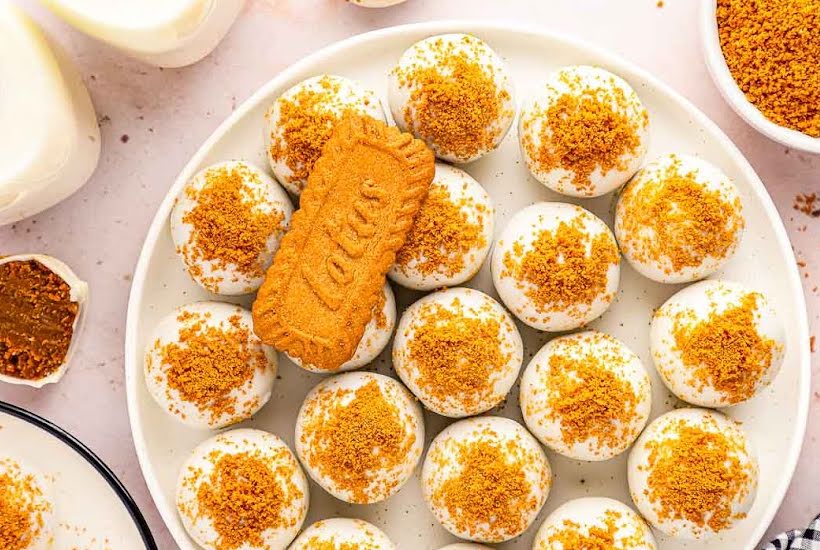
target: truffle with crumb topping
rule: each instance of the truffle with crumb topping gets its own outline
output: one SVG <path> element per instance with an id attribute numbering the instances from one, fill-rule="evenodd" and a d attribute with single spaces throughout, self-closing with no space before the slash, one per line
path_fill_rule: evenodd
<path id="1" fill-rule="evenodd" d="M 637 355 L 615 338 L 599 331 L 589 331 L 552 339 L 533 358 L 522 376 L 520 395 L 521 408 L 525 422 L 534 435 L 551 449 L 570 458 L 589 461 L 607 460 L 623 453 L 642 431 L 649 417 L 651 406 L 651 387 L 649 375 Z"/>
<path id="2" fill-rule="evenodd" d="M 265 405 L 270 398 L 276 377 L 278 362 L 275 351 L 262 343 L 253 332 L 251 312 L 239 306 L 217 302 L 199 302 L 177 308 L 160 321 L 149 340 L 144 359 L 145 382 L 150 394 L 161 408 L 177 420 L 192 427 L 215 429 L 222 428 L 249 418 Z"/>
<path id="3" fill-rule="evenodd" d="M 387 274 L 392 280 L 405 287 L 418 290 L 429 290 L 460 285 L 473 278 L 481 268 L 489 252 L 493 237 L 495 212 L 490 196 L 476 180 L 460 169 L 438 162 L 434 180 L 402 248 L 398 251 L 395 264 Z"/>
<path id="4" fill-rule="evenodd" d="M 506 397 L 517 378 L 523 359 L 523 346 L 521 337 L 511 317 L 501 305 L 481 291 L 467 288 L 452 288 L 428 295 L 408 307 L 401 319 L 394 342 L 393 353 L 393 366 L 402 380 L 420 401 L 431 411 L 449 417 L 465 417 L 485 412 L 500 404 Z"/>
<path id="5" fill-rule="evenodd" d="M 582 550 L 657 550 L 657 544 L 649 527 L 637 513 L 621 502 L 613 499 L 600 497 L 585 497 L 571 500 L 561 505 L 548 516 L 537 532 L 532 550 Z"/>
<path id="6" fill-rule="evenodd" d="M 664 283 L 687 283 L 703 278 L 716 272 L 730 260 L 739 246 L 744 227 L 742 202 L 737 187 L 720 169 L 697 157 L 678 154 L 668 154 L 659 157 L 643 167 L 621 192 L 617 203 L 614 229 L 621 251 L 635 270 L 652 280 Z"/>
<path id="7" fill-rule="evenodd" d="M 389 75 L 389 104 L 395 121 L 402 130 L 410 132 L 426 142 L 439 158 L 450 162 L 465 163 L 478 159 L 498 146 L 511 126 L 516 110 L 512 82 L 502 58 L 486 43 L 477 37 L 465 34 L 443 34 L 421 40 L 407 49 Z"/>
<path id="8" fill-rule="evenodd" d="M 317 521 L 302 532 L 289 548 L 289 550 L 395 550 L 395 546 L 382 530 L 368 522 L 358 519 L 334 518 Z"/>
<path id="9" fill-rule="evenodd" d="M 273 434 L 253 429 L 238 429 L 219 434 L 197 446 L 182 467 L 177 484 L 176 506 L 184 527 L 193 540 L 205 550 L 285 550 L 299 531 L 308 511 L 309 497 L 308 482 L 295 456 L 283 441 Z"/>
<path id="10" fill-rule="evenodd" d="M 54 498 L 48 478 L 28 465 L 10 457 L 0 456 L 0 547 L 4 550 L 50 550 L 54 542 L 53 530 L 56 525 L 54 503 Z"/>
<path id="11" fill-rule="evenodd" d="M 385 120 L 384 112 L 375 93 L 356 82 L 341 76 L 323 74 L 309 78 L 296 84 L 279 96 L 265 114 L 265 134 L 268 161 L 276 178 L 287 190 L 296 195 L 301 194 L 309 175 L 325 144 L 332 134 L 338 122 L 345 116 L 351 114 L 367 115 L 381 121 Z"/>
<path id="12" fill-rule="evenodd" d="M 280 240 L 288 228 L 293 208 L 287 194 L 272 178 L 255 166 L 242 161 L 228 161 L 212 165 L 197 173 L 183 188 L 176 200 L 170 216 L 171 235 L 177 252 L 193 280 L 208 291 L 221 295 L 240 295 L 252 293 L 259 288 L 278 248 Z"/>
<path id="13" fill-rule="evenodd" d="M 457 537 L 475 542 L 501 543 L 522 534 L 534 521 L 547 499 L 551 484 L 551 469 L 546 457 L 538 442 L 518 422 L 502 417 L 487 416 L 458 421 L 445 429 L 431 442 L 422 470 L 422 490 L 425 501 L 442 526 Z"/>
<path id="14" fill-rule="evenodd" d="M 631 496 L 639 511 L 648 522 L 661 532 L 676 538 L 703 540 L 728 530 L 748 513 L 755 499 L 758 483 L 758 468 L 755 456 L 740 425 L 717 411 L 691 408 L 674 410 L 658 417 L 647 427 L 631 450 L 628 461 L 628 479 Z"/>
<path id="15" fill-rule="evenodd" d="M 421 408 L 408 391 L 396 380 L 382 375 L 366 372 L 351 372 L 331 377 L 314 387 L 304 400 L 296 421 L 295 440 L 296 452 L 312 478 L 331 495 L 346 502 L 361 504 L 370 504 L 383 501 L 401 489 L 412 475 L 421 457 L 424 443 L 424 423 Z"/>
<path id="16" fill-rule="evenodd" d="M 648 148 L 649 134 L 649 115 L 634 90 L 621 78 L 603 69 L 589 66 L 571 66 L 561 68 L 550 75 L 545 83 L 523 106 L 519 124 L 519 137 L 522 154 L 532 174 L 547 187 L 561 194 L 576 197 L 596 197 L 612 191 L 624 184 L 640 167 Z"/>
<path id="17" fill-rule="evenodd" d="M 495 287 L 506 306 L 523 322 L 539 330 L 562 331 L 583 326 L 603 314 L 613 300 L 618 289 L 620 277 L 620 254 L 613 235 L 605 223 L 590 212 L 578 206 L 566 203 L 540 202 L 525 208 L 513 216 L 496 241 L 491 264 Z"/>
<path id="18" fill-rule="evenodd" d="M 782 363 L 785 351 L 785 328 L 765 296 L 761 293 L 734 282 L 718 280 L 709 280 L 692 285 L 676 293 L 656 311 L 651 324 L 650 341 L 652 356 L 661 379 L 674 394 L 686 402 L 705 407 L 725 407 L 745 402 L 759 393 L 776 377 Z"/>

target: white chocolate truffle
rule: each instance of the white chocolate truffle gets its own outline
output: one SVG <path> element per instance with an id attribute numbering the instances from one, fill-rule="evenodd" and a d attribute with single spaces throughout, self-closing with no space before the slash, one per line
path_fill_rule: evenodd
<path id="1" fill-rule="evenodd" d="M 193 540 L 204 549 L 222 548 L 226 537 L 238 548 L 245 550 L 285 550 L 300 530 L 309 507 L 309 489 L 307 480 L 295 456 L 285 443 L 275 435 L 256 429 L 238 429 L 218 434 L 197 446 L 182 467 L 177 486 L 176 505 L 184 527 Z"/>
<path id="2" fill-rule="evenodd" d="M 71 323 L 71 338 L 60 364 L 39 378 L 25 378 L 16 375 L 22 361 L 18 361 L 17 355 L 9 351 L 4 360 L 0 360 L 0 382 L 30 386 L 36 388 L 40 388 L 48 384 L 59 382 L 65 374 L 69 366 L 85 322 L 89 289 L 87 283 L 79 279 L 71 269 L 63 262 L 53 257 L 40 254 L 20 254 L 0 258 L 0 266 L 18 262 L 22 263 L 37 262 L 31 268 L 38 271 L 40 266 L 60 279 L 68 286 L 68 300 L 76 305 L 76 313 Z M 19 314 L 28 315 L 22 310 Z"/>
<path id="3" fill-rule="evenodd" d="M 383 531 L 368 522 L 358 519 L 335 518 L 317 521 L 301 533 L 288 550 L 395 550 L 395 546 Z"/>
<path id="4" fill-rule="evenodd" d="M 54 529 L 57 524 L 54 507 L 54 496 L 50 480 L 40 472 L 12 458 L 0 455 L 0 512 L 5 511 L 11 513 L 10 521 L 12 521 L 11 532 L 3 530 L 0 537 L 1 542 L 11 536 L 11 542 L 21 545 L 12 547 L 22 550 L 52 550 L 54 541 Z"/>
<path id="5" fill-rule="evenodd" d="M 534 540 L 533 550 L 563 550 L 589 548 L 607 548 L 613 550 L 657 550 L 657 545 L 651 530 L 641 517 L 629 507 L 619 501 L 602 497 L 576 498 L 563 504 L 550 514 L 539 529 Z"/>
<path id="6" fill-rule="evenodd" d="M 458 421 L 441 432 L 431 443 L 422 470 L 422 488 L 425 501 L 443 527 L 458 538 L 479 542 L 497 543 L 509 540 L 523 533 L 534 521 L 547 499 L 551 485 L 551 471 L 549 463 L 539 443 L 520 424 L 508 418 L 485 416 Z"/>
<path id="7" fill-rule="evenodd" d="M 147 389 L 159 406 L 178 421 L 192 427 L 214 429 L 222 428 L 249 418 L 266 404 L 271 395 L 277 372 L 278 362 L 276 352 L 262 343 L 254 333 L 251 312 L 239 306 L 217 302 L 200 302 L 180 307 L 162 319 L 153 332 L 145 352 L 144 371 Z"/>
<path id="8" fill-rule="evenodd" d="M 421 40 L 407 49 L 389 75 L 388 97 L 391 111 L 396 124 L 404 131 L 408 131 L 425 141 L 438 157 L 449 162 L 465 163 L 478 159 L 498 146 L 511 126 L 516 110 L 513 85 L 504 62 L 487 44 L 475 36 L 463 34 L 443 34 Z"/>
<path id="9" fill-rule="evenodd" d="M 346 502 L 361 504 L 370 504 L 382 501 L 393 495 L 409 480 L 420 460 L 424 443 L 424 424 L 421 408 L 408 391 L 396 380 L 382 375 L 366 372 L 352 372 L 331 377 L 314 387 L 304 400 L 296 422 L 296 452 L 310 475 L 322 488 L 335 497 Z"/>
<path id="10" fill-rule="evenodd" d="M 650 341 L 652 356 L 660 376 L 671 392 L 682 400 L 695 405 L 714 408 L 738 404 L 754 397 L 776 377 L 783 361 L 785 346 L 785 328 L 763 294 L 733 282 L 709 280 L 691 285 L 672 296 L 654 315 L 651 326 Z"/>
<path id="11" fill-rule="evenodd" d="M 0 50 L 3 54 L 0 64 L 0 80 L 3 84 L 0 101 L 0 226 L 11 224 L 42 212 L 70 196 L 89 180 L 98 165 L 101 147 L 99 122 L 87 88 L 73 59 L 39 25 L 40 17 L 30 17 L 28 7 L 16 2 L 1 2 L 0 7 Z M 97 241 L 89 223 L 85 232 L 75 237 L 66 231 L 70 224 L 83 222 L 76 213 L 79 209 L 76 202 L 64 210 L 76 215 L 71 221 L 54 223 L 54 213 L 49 214 L 48 222 L 69 246 L 75 241 Z M 7 230 L 2 243 L 3 253 L 10 247 L 11 232 Z M 113 213 L 96 212 L 91 215 L 113 222 Z M 68 19 L 84 8 L 76 5 L 64 9 L 72 12 Z M 115 6 L 113 12 L 128 11 L 128 5 Z M 59 3 L 48 6 L 60 12 Z M 95 6 L 105 10 L 107 2 Z M 99 188 L 89 196 L 100 195 Z M 143 5 L 134 5 L 139 12 Z"/>
<path id="12" fill-rule="evenodd" d="M 494 285 L 505 305 L 523 322 L 539 330 L 552 331 L 565 331 L 583 326 L 603 314 L 611 303 L 618 289 L 620 274 L 620 257 L 614 236 L 604 222 L 588 211 L 578 206 L 566 203 L 540 202 L 525 208 L 514 215 L 496 241 L 491 262 Z"/>
<path id="13" fill-rule="evenodd" d="M 293 208 L 287 193 L 269 176 L 254 166 L 241 161 L 228 161 L 212 165 L 197 173 L 183 188 L 176 200 L 170 216 L 171 233 L 176 249 L 192 279 L 208 291 L 221 295 L 241 295 L 255 292 L 261 285 L 282 237 L 288 229 Z"/>
<path id="14" fill-rule="evenodd" d="M 550 189 L 562 194 L 575 197 L 595 197 L 611 192 L 625 183 L 640 167 L 648 148 L 649 134 L 648 114 L 634 90 L 621 78 L 603 69 L 589 66 L 568 66 L 553 72 L 535 94 L 524 103 L 519 123 L 519 137 L 523 158 L 534 177 Z"/>
<path id="15" fill-rule="evenodd" d="M 651 410 L 651 385 L 649 376 L 638 356 L 621 342 L 610 335 L 596 331 L 588 331 L 550 340 L 533 358 L 522 376 L 520 391 L 520 403 L 525 423 L 536 438 L 556 452 L 573 459 L 589 461 L 600 461 L 612 458 L 622 453 L 633 443 L 645 426 Z"/>
<path id="16" fill-rule="evenodd" d="M 451 544 L 439 549 L 440 550 L 493 550 L 486 546 L 477 544 L 469 543 L 457 543 L 455 544 Z"/>
<path id="17" fill-rule="evenodd" d="M 501 305 L 481 291 L 465 288 L 453 288 L 427 295 L 407 308 L 400 321 L 393 347 L 393 366 L 399 376 L 412 393 L 430 410 L 440 415 L 457 418 L 482 413 L 500 404 L 506 397 L 516 380 L 523 361 L 523 346 L 521 337 L 511 317 Z"/>
<path id="18" fill-rule="evenodd" d="M 375 360 L 388 344 L 396 325 L 397 315 L 395 297 L 389 283 L 385 283 L 383 291 L 383 299 L 378 302 L 372 318 L 365 328 L 362 338 L 359 343 L 352 358 L 343 364 L 336 372 L 348 371 L 363 367 Z M 286 356 L 297 365 L 311 372 L 327 373 L 330 372 L 311 365 L 304 366 L 300 358 L 289 355 Z"/>
<path id="19" fill-rule="evenodd" d="M 676 538 L 701 540 L 729 529 L 751 509 L 758 485 L 758 469 L 755 457 L 739 424 L 719 412 L 705 409 L 678 409 L 658 417 L 644 431 L 630 452 L 628 463 L 628 479 L 631 496 L 642 516 L 659 531 Z"/>
<path id="20" fill-rule="evenodd" d="M 273 173 L 278 181 L 291 193 L 298 195 L 302 192 L 315 162 L 319 157 L 326 142 L 332 134 L 336 124 L 347 114 L 367 115 L 381 121 L 385 121 L 384 111 L 375 93 L 356 82 L 344 77 L 324 74 L 301 81 L 283 93 L 273 104 L 265 114 L 265 132 L 267 155 Z"/>
<path id="21" fill-rule="evenodd" d="M 623 189 L 617 203 L 614 230 L 622 252 L 634 269 L 646 277 L 662 283 L 688 283 L 715 273 L 733 256 L 740 242 L 744 227 L 743 209 L 738 189 L 720 169 L 696 157 L 678 154 L 666 154 L 645 165 Z"/>
<path id="22" fill-rule="evenodd" d="M 495 212 L 489 195 L 479 183 L 463 170 L 441 163 L 437 163 L 435 176 L 426 199 L 417 215 L 403 247 L 398 251 L 395 264 L 387 274 L 392 280 L 405 287 L 418 290 L 430 290 L 463 284 L 475 276 L 482 266 L 489 252 L 493 237 Z"/>

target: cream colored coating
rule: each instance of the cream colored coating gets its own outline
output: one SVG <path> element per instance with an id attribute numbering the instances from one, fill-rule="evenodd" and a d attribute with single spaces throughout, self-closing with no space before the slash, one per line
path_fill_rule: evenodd
<path id="1" fill-rule="evenodd" d="M 262 462 L 273 474 L 277 485 L 288 502 L 283 503 L 279 518 L 283 526 L 264 530 L 260 535 L 263 541 L 263 546 L 242 544 L 243 550 L 285 550 L 299 531 L 307 513 L 310 499 L 308 482 L 294 454 L 280 438 L 273 434 L 254 429 L 237 429 L 220 433 L 205 441 L 195 448 L 180 470 L 176 494 L 176 506 L 184 527 L 193 540 L 203 549 L 208 550 L 219 548 L 220 534 L 215 527 L 216 518 L 211 517 L 200 501 L 199 494 L 203 485 L 207 485 L 221 458 L 233 455 L 249 455 Z M 217 491 L 221 487 L 212 487 Z"/>
<path id="2" fill-rule="evenodd" d="M 648 421 L 651 408 L 651 385 L 648 373 L 638 356 L 624 344 L 610 335 L 596 331 L 588 331 L 556 338 L 547 343 L 532 359 L 522 375 L 520 387 L 520 405 L 526 425 L 539 440 L 555 452 L 576 460 L 601 461 L 610 459 L 622 453 L 634 442 Z M 551 373 L 551 359 L 557 358 L 571 362 L 584 362 L 594 357 L 594 366 L 609 371 L 618 383 L 626 386 L 633 395 L 626 410 L 602 409 L 606 405 L 612 405 L 604 399 L 599 399 L 591 387 L 586 397 L 562 393 L 563 383 L 552 383 L 557 373 Z M 579 428 L 563 424 L 568 421 L 553 406 L 553 400 L 565 400 L 575 408 L 586 406 L 588 411 L 572 411 L 584 429 L 607 437 L 603 441 L 600 435 L 591 435 L 579 439 L 573 432 Z M 574 380 L 585 380 L 576 370 L 563 374 Z M 572 392 L 586 391 L 574 385 Z M 616 414 L 629 414 L 628 418 L 619 418 Z M 611 434 L 617 435 L 613 440 L 608 439 Z"/>
<path id="3" fill-rule="evenodd" d="M 421 458 L 424 442 L 425 426 L 421 408 L 410 393 L 395 379 L 369 372 L 351 372 L 332 376 L 315 386 L 305 398 L 295 423 L 295 446 L 296 452 L 310 477 L 326 491 L 341 501 L 369 504 L 383 501 L 397 492 L 409 481 Z M 324 431 L 336 407 L 348 407 L 357 399 L 356 392 L 371 383 L 376 383 L 383 399 L 395 410 L 400 428 L 399 444 L 407 446 L 409 450 L 391 466 L 367 471 L 358 471 L 353 474 L 367 479 L 366 486 L 355 489 L 345 485 L 335 475 L 346 477 L 348 472 L 323 472 L 322 458 L 327 456 L 327 435 Z M 348 433 L 355 431 L 357 426 L 350 425 L 342 427 Z M 354 462 L 357 457 L 349 457 Z"/>
<path id="4" fill-rule="evenodd" d="M 762 392 L 775 378 L 779 372 L 785 355 L 785 329 L 776 312 L 764 295 L 738 283 L 724 280 L 707 280 L 686 287 L 668 299 L 653 315 L 650 332 L 650 349 L 657 372 L 670 391 L 684 401 L 699 406 L 716 408 L 734 405 L 745 401 Z M 769 360 L 767 364 L 755 365 L 755 370 L 735 373 L 725 373 L 739 380 L 739 385 L 753 387 L 752 395 L 744 396 L 734 395 L 716 386 L 713 380 L 704 380 L 696 372 L 700 366 L 687 363 L 676 341 L 675 332 L 682 328 L 693 327 L 727 311 L 741 306 L 745 298 L 751 295 L 755 296 L 755 307 L 752 315 L 755 330 L 760 338 L 771 343 Z M 749 351 L 738 347 L 731 351 L 750 357 Z M 735 338 L 744 338 L 746 334 L 738 334 Z M 738 368 L 738 365 L 727 365 L 728 368 Z M 747 384 L 749 377 L 757 378 Z"/>
<path id="5" fill-rule="evenodd" d="M 401 317 L 393 347 L 393 367 L 404 383 L 426 408 L 440 415 L 456 418 L 473 415 L 488 411 L 505 399 L 517 379 L 523 359 L 523 345 L 520 334 L 511 317 L 499 303 L 480 291 L 466 288 L 451 288 L 427 295 L 407 308 Z M 502 363 L 482 366 L 486 367 L 488 376 L 476 381 L 473 377 L 449 377 L 448 384 L 455 378 L 465 384 L 457 394 L 452 392 L 457 388 L 436 386 L 426 369 L 437 366 L 435 361 L 422 369 L 414 357 L 411 348 L 420 326 L 430 323 L 441 326 L 447 325 L 450 331 L 457 332 L 462 319 L 488 320 L 499 325 L 496 335 L 471 334 L 473 339 L 485 338 L 472 346 L 461 340 L 454 342 L 452 334 L 442 334 L 440 338 L 429 343 L 435 347 L 461 346 L 461 370 L 477 368 L 471 362 L 475 360 L 476 348 L 498 344 Z M 453 320 L 445 321 L 441 320 L 440 310 L 444 310 L 453 316 Z M 420 359 L 431 362 L 429 356 Z M 428 315 L 434 318 L 428 321 Z"/>
<path id="6" fill-rule="evenodd" d="M 519 137 L 523 158 L 534 177 L 548 188 L 566 196 L 587 198 L 600 196 L 615 190 L 626 182 L 640 167 L 647 152 L 649 141 L 648 115 L 638 96 L 628 83 L 618 76 L 598 67 L 580 65 L 563 67 L 549 75 L 539 90 L 524 102 L 519 120 Z M 600 159 L 594 169 L 588 176 L 566 166 L 543 166 L 537 153 L 540 149 L 546 148 L 556 155 L 556 144 L 551 142 L 550 121 L 547 111 L 567 95 L 580 99 L 585 94 L 597 98 L 612 109 L 613 113 L 623 116 L 633 128 L 638 144 L 633 150 L 624 152 L 618 157 L 616 166 L 602 168 Z M 606 140 L 609 136 L 589 135 L 588 139 Z M 563 147 L 571 147 L 576 144 L 559 144 Z M 593 162 L 592 158 L 584 161 Z"/>
<path id="7" fill-rule="evenodd" d="M 155 328 L 146 348 L 143 368 L 146 386 L 151 396 L 159 407 L 175 420 L 193 428 L 204 429 L 220 429 L 250 418 L 270 400 L 278 369 L 278 357 L 274 349 L 264 344 L 253 334 L 251 313 L 240 306 L 218 302 L 198 302 L 180 307 L 165 316 Z M 180 338 L 182 334 L 190 331 L 197 326 L 218 331 L 227 335 L 237 328 L 246 331 L 247 339 L 242 345 L 243 352 L 248 354 L 255 363 L 247 365 L 253 371 L 239 387 L 234 387 L 225 395 L 214 399 L 213 406 L 217 407 L 217 400 L 229 399 L 233 405 L 212 409 L 200 403 L 189 401 L 169 381 L 170 365 L 164 361 L 163 350 L 169 345 L 184 349 L 190 348 L 190 344 Z M 261 356 L 266 357 L 265 365 L 261 368 L 255 362 Z M 218 370 L 219 366 L 213 365 L 214 370 Z"/>
<path id="8" fill-rule="evenodd" d="M 680 426 L 693 427 L 726 438 L 730 445 L 730 457 L 737 460 L 749 481 L 731 502 L 722 497 L 720 502 L 731 510 L 730 527 L 747 514 L 754 503 L 758 485 L 758 468 L 756 456 L 740 424 L 719 412 L 706 409 L 684 408 L 668 412 L 653 420 L 640 436 L 630 452 L 628 460 L 628 481 L 631 496 L 639 512 L 653 527 L 666 534 L 676 538 L 702 541 L 718 534 L 707 524 L 663 513 L 664 503 L 649 496 L 650 486 L 648 481 L 652 471 L 649 465 L 654 449 L 680 437 Z M 677 480 L 681 485 L 679 490 L 697 494 L 700 489 L 685 483 L 697 484 L 697 480 Z M 714 514 L 714 510 L 704 509 L 699 512 L 706 521 Z"/>

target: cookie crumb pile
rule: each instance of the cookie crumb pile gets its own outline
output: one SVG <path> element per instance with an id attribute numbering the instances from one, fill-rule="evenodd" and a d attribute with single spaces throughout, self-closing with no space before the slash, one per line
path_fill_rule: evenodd
<path id="1" fill-rule="evenodd" d="M 813 137 L 820 137 L 820 31 L 820 3 L 816 0 L 718 0 L 716 14 L 720 42 L 724 57 L 731 73 L 743 93 L 767 118 L 776 124 L 793 129 Z"/>

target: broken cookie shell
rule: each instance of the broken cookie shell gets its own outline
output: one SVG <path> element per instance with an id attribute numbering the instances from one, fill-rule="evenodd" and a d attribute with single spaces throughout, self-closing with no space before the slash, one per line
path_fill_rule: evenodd
<path id="1" fill-rule="evenodd" d="M 41 378 L 29 379 L 0 373 L 0 382 L 23 385 L 39 388 L 45 385 L 58 382 L 65 374 L 76 346 L 84 322 L 88 295 L 88 287 L 87 283 L 79 279 L 67 265 L 54 257 L 38 254 L 22 254 L 0 258 L 0 265 L 16 262 L 36 261 L 63 280 L 69 287 L 69 300 L 78 304 L 78 309 L 73 322 L 71 340 L 60 366 Z"/>

